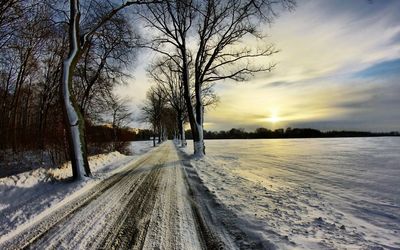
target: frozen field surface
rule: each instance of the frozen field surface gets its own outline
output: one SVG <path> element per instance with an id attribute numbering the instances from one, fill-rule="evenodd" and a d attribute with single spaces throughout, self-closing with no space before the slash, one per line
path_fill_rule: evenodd
<path id="1" fill-rule="evenodd" d="M 237 215 L 236 221 L 250 235 L 257 236 L 261 242 L 267 242 L 279 248 L 328 249 L 356 248 L 371 249 L 400 249 L 400 138 L 387 137 L 383 138 L 296 139 L 256 140 L 206 140 L 207 155 L 203 160 L 192 159 L 191 163 L 195 168 L 203 182 L 215 199 Z M 186 151 L 191 152 L 192 148 L 191 143 Z"/>

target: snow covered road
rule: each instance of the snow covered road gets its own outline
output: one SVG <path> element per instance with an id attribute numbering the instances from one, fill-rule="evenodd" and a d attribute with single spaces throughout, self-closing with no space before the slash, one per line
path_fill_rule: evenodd
<path id="1" fill-rule="evenodd" d="M 201 249 L 203 242 L 194 218 L 192 208 L 187 198 L 185 183 L 183 176 L 182 167 L 175 148 L 172 142 L 166 142 L 157 149 L 144 155 L 125 168 L 121 171 L 102 181 L 75 198 L 71 199 L 63 205 L 43 216 L 18 229 L 0 240 L 0 249 L 19 249 L 23 248 L 40 249 L 79 249 L 143 249 Z"/>

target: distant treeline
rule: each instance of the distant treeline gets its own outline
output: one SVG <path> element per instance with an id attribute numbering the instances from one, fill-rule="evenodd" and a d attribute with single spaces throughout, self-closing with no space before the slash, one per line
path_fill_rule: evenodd
<path id="1" fill-rule="evenodd" d="M 152 131 L 147 129 L 142 129 L 135 131 L 131 129 L 126 127 L 122 128 L 118 128 L 115 132 L 111 126 L 99 125 L 93 125 L 86 128 L 87 132 L 88 141 L 92 143 L 106 143 L 114 141 L 114 133 L 116 133 L 117 141 L 132 141 L 145 140 L 149 140 L 152 135 Z"/>
<path id="2" fill-rule="evenodd" d="M 321 138 L 344 137 L 368 137 L 391 136 L 400 136 L 399 132 L 376 133 L 372 132 L 352 131 L 329 131 L 323 132 L 319 130 L 310 128 L 290 128 L 285 129 L 281 128 L 280 129 L 272 130 L 265 128 L 258 128 L 253 132 L 248 132 L 241 128 L 233 128 L 227 131 L 204 131 L 204 139 L 251 139 L 274 138 Z M 191 138 L 191 131 L 190 130 L 186 131 L 186 138 Z"/>

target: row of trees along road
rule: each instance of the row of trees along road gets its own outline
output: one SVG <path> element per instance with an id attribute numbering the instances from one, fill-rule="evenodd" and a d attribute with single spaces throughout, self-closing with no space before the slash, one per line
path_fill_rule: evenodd
<path id="1" fill-rule="evenodd" d="M 164 132 L 169 131 L 180 143 L 181 147 L 186 147 L 186 143 L 184 126 L 188 118 L 187 113 L 187 109 L 184 96 L 184 88 L 182 80 L 182 76 L 179 70 L 173 62 L 164 59 L 166 58 L 161 56 L 161 59 L 149 66 L 148 73 L 149 77 L 156 83 L 148 90 L 145 102 L 142 108 L 143 117 L 143 121 L 147 122 L 151 124 L 154 132 L 154 147 L 156 134 L 160 141 Z M 213 91 L 211 83 L 208 87 L 203 89 L 202 94 L 202 102 L 204 107 L 215 106 L 219 100 Z M 191 97 L 193 100 L 195 92 L 193 88 L 191 88 Z"/>
<path id="2" fill-rule="evenodd" d="M 229 79 L 236 81 L 243 81 L 248 79 L 256 73 L 270 71 L 274 68 L 275 64 L 265 64 L 266 60 L 258 59 L 268 57 L 278 52 L 273 45 L 265 43 L 261 28 L 261 23 L 271 23 L 279 9 L 292 9 L 295 4 L 294 0 L 240 0 L 236 1 L 216 0 L 199 1 L 195 0 L 177 0 L 175 1 L 166 1 L 161 4 L 144 6 L 138 13 L 145 21 L 146 27 L 149 31 L 148 42 L 142 45 L 159 53 L 161 58 L 157 67 L 165 77 L 173 73 L 178 73 L 171 79 L 160 79 L 159 72 L 150 74 L 158 85 L 170 85 L 175 81 L 180 81 L 182 91 L 178 99 L 185 101 L 185 115 L 182 115 L 175 109 L 180 123 L 184 116 L 188 118 L 194 143 L 194 154 L 202 157 L 205 153 L 205 147 L 203 137 L 204 111 L 205 105 L 204 100 L 213 84 L 219 81 Z M 245 41 L 251 41 L 251 39 L 258 41 L 263 46 L 246 45 Z M 174 92 L 170 86 L 170 93 Z"/>
<path id="3" fill-rule="evenodd" d="M 138 46 L 158 52 L 161 57 L 154 67 L 174 74 L 175 85 L 179 80 L 178 96 L 169 96 L 166 101 L 171 107 L 170 111 L 176 115 L 177 125 L 188 119 L 194 139 L 194 153 L 201 156 L 205 153 L 203 137 L 204 107 L 208 95 L 213 103 L 212 85 L 218 81 L 228 79 L 239 81 L 246 80 L 257 72 L 270 71 L 275 65 L 255 64 L 254 58 L 267 57 L 278 51 L 271 45 L 258 48 L 245 46 L 244 39 L 250 37 L 261 39 L 260 23 L 270 23 L 278 9 L 294 7 L 294 0 L 241 0 L 237 1 L 219 0 L 181 0 L 83 1 L 75 0 L 63 1 L 47 0 L 41 1 L 1 0 L 0 7 L 0 136 L 0 145 L 4 150 L 10 146 L 15 150 L 34 134 L 44 148 L 49 137 L 67 141 L 74 179 L 90 176 L 85 131 L 85 123 L 98 119 L 105 110 L 127 110 L 114 103 L 121 99 L 112 95 L 113 87 L 127 78 L 126 66 L 131 61 Z M 133 18 L 141 18 L 139 23 L 145 25 L 142 39 L 133 31 Z M 160 91 L 168 97 L 165 86 Z M 152 125 L 164 129 L 156 123 Z M 62 118 L 58 115 L 62 109 Z"/>
<path id="4" fill-rule="evenodd" d="M 78 179 L 85 175 L 90 176 L 90 170 L 87 161 L 87 149 L 85 131 L 85 124 L 89 131 L 98 133 L 100 127 L 92 125 L 105 120 L 113 126 L 115 141 L 117 132 L 120 138 L 121 127 L 129 117 L 128 105 L 124 100 L 113 94 L 113 88 L 129 76 L 126 67 L 134 59 L 139 37 L 135 32 L 127 12 L 121 11 L 130 5 L 142 4 L 142 1 L 131 1 L 120 4 L 110 1 L 65 1 L 45 0 L 41 1 L 1 0 L 0 5 L 0 153 L 1 161 L 10 155 L 9 151 L 15 154 L 22 151 L 33 150 L 51 151 L 52 158 L 56 158 L 60 162 L 71 159 L 74 177 Z"/>

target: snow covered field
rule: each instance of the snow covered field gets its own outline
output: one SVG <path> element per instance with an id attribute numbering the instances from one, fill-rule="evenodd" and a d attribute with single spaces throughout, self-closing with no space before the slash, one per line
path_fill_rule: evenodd
<path id="1" fill-rule="evenodd" d="M 0 178 L 0 242 L 10 236 L 9 233 L 24 224 L 28 226 L 31 220 L 40 218 L 41 213 L 49 208 L 54 208 L 60 205 L 67 197 L 71 198 L 77 196 L 126 166 L 130 162 L 152 149 L 152 141 L 138 141 L 131 143 L 130 148 L 132 152 L 133 156 L 128 156 L 115 152 L 107 154 L 93 156 L 89 158 L 91 170 L 93 174 L 93 178 L 78 182 L 70 182 L 68 179 L 73 175 L 70 166 L 66 164 L 63 168 L 55 169 L 41 168 L 4 178 Z"/>
<path id="2" fill-rule="evenodd" d="M 206 140 L 207 157 L 201 160 L 192 159 L 191 163 L 196 169 L 204 184 L 219 202 L 238 215 L 237 221 L 248 234 L 255 235 L 262 241 L 271 243 L 280 248 L 328 249 L 335 248 L 400 248 L 400 138 L 388 137 L 384 138 L 365 138 L 258 140 Z M 193 146 L 189 143 L 187 152 L 191 152 Z"/>

